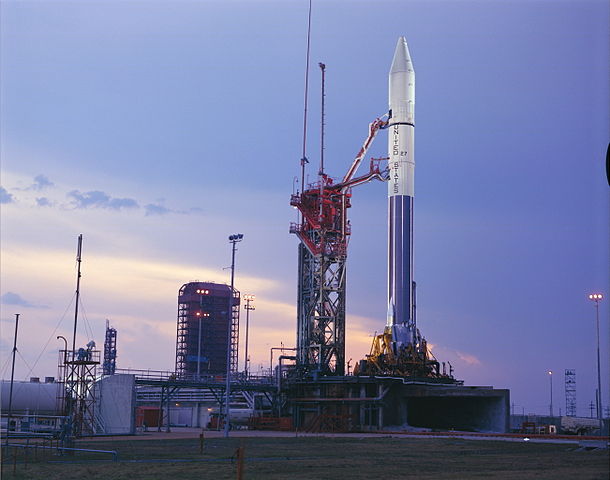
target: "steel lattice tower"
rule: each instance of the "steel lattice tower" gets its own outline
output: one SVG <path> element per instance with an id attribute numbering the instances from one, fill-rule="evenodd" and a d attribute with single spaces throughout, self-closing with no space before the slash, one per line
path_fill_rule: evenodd
<path id="1" fill-rule="evenodd" d="M 576 375 L 575 370 L 571 369 L 565 369 L 565 388 L 566 410 L 566 416 L 576 417 Z"/>
<path id="2" fill-rule="evenodd" d="M 344 375 L 345 365 L 345 324 L 347 244 L 351 232 L 346 212 L 351 205 L 351 188 L 375 179 L 384 181 L 388 179 L 380 172 L 379 163 L 382 159 L 372 159 L 368 173 L 355 178 L 356 172 L 377 133 L 387 123 L 378 118 L 370 124 L 368 134 L 362 146 L 341 182 L 335 183 L 324 171 L 324 130 L 325 64 L 319 63 L 322 74 L 321 131 L 320 166 L 318 173 L 318 182 L 305 187 L 305 165 L 307 161 L 305 153 L 305 133 L 304 138 L 303 157 L 301 161 L 303 192 L 291 195 L 290 204 L 301 212 L 301 223 L 290 225 L 290 233 L 296 234 L 300 241 L 298 250 L 297 347 L 297 369 L 304 375 Z"/>
<path id="3" fill-rule="evenodd" d="M 116 347 L 117 337 L 117 330 L 109 325 L 109 321 L 107 319 L 106 324 L 106 329 L 104 347 L 103 375 L 114 375 L 116 368 L 116 361 L 117 351 Z"/>
<path id="4" fill-rule="evenodd" d="M 59 375 L 59 382 L 63 385 L 59 408 L 66 409 L 66 413 L 71 416 L 72 432 L 75 437 L 86 435 L 95 434 L 97 430 L 95 415 L 95 408 L 97 367 L 100 363 L 100 350 L 93 350 L 93 342 L 86 348 L 79 348 L 76 352 L 63 350 L 60 351 Z"/>
<path id="5" fill-rule="evenodd" d="M 297 317 L 297 364 L 303 373 L 316 372 L 323 375 L 343 375 L 345 359 L 345 307 L 347 242 L 349 231 L 346 214 L 346 209 L 350 207 L 351 192 L 342 190 L 333 184 L 329 177 L 322 175 L 320 181 L 301 194 L 293 195 L 290 203 L 301 211 L 303 220 L 301 224 L 292 224 L 290 231 L 296 234 L 301 241 L 299 247 Z"/>
<path id="6" fill-rule="evenodd" d="M 290 224 L 290 233 L 296 234 L 300 241 L 298 252 L 297 345 L 297 366 L 303 374 L 315 373 L 324 375 L 344 375 L 345 360 L 346 263 L 348 242 L 351 231 L 346 210 L 351 207 L 352 187 L 374 180 L 385 181 L 387 172 L 380 172 L 379 162 L 384 159 L 371 159 L 368 173 L 355 177 L 356 171 L 377 133 L 384 125 L 383 121 L 377 119 L 370 124 L 367 138 L 341 182 L 335 184 L 330 177 L 323 173 L 322 163 L 317 183 L 311 184 L 300 194 L 292 194 L 290 204 L 300 210 L 302 222 Z"/>

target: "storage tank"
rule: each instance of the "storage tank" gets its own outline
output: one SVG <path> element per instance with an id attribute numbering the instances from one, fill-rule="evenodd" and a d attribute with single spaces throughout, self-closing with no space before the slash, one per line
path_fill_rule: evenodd
<path id="1" fill-rule="evenodd" d="M 22 381 L 13 381 L 12 408 L 12 413 L 16 415 L 22 414 L 41 415 L 62 415 L 58 410 L 58 399 L 61 394 L 61 384 L 52 382 L 44 383 L 37 381 L 26 382 Z M 3 413 L 8 413 L 10 390 L 10 380 L 1 380 L 0 388 L 1 390 L 1 409 Z"/>

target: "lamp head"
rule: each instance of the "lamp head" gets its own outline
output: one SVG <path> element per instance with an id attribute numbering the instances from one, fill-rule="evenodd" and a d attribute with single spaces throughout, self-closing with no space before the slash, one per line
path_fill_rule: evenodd
<path id="1" fill-rule="evenodd" d="M 242 240 L 243 236 L 243 234 L 234 234 L 230 236 L 229 237 L 229 241 L 232 242 L 237 242 Z"/>

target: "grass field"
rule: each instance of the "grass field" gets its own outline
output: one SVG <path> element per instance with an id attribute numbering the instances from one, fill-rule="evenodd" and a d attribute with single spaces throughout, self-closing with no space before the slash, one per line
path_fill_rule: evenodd
<path id="1" fill-rule="evenodd" d="M 376 479 L 385 477 L 395 479 L 469 479 L 474 478 L 523 480 L 532 479 L 609 479 L 609 450 L 578 451 L 574 444 L 552 444 L 454 439 L 327 437 L 292 437 L 284 438 L 262 437 L 236 438 L 206 438 L 202 455 L 198 439 L 150 440 L 100 440 L 93 442 L 79 441 L 77 447 L 104 450 L 116 450 L 119 454 L 119 462 L 111 462 L 108 455 L 78 453 L 72 456 L 57 456 L 53 453 L 29 452 L 26 466 L 23 450 L 17 452 L 14 475 L 12 449 L 3 468 L 2 479 L 70 480 L 97 479 L 113 480 L 164 479 L 176 480 L 235 479 L 237 470 L 235 454 L 237 448 L 243 445 L 245 454 L 244 480 L 304 479 Z"/>

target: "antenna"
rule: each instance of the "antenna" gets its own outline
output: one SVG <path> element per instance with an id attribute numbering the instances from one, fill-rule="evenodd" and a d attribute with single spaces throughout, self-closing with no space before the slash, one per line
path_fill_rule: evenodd
<path id="1" fill-rule="evenodd" d="M 311 29 L 312 0 L 309 0 L 308 21 L 307 43 L 306 58 L 305 81 L 304 104 L 303 129 L 303 142 L 302 147 L 301 170 L 301 191 L 304 191 L 305 187 L 305 164 L 309 162 L 306 156 L 307 124 L 308 91 L 309 66 L 310 62 L 310 51 Z"/>
<path id="2" fill-rule="evenodd" d="M 320 167 L 319 174 L 320 176 L 324 174 L 324 144 L 325 136 L 324 138 L 325 130 L 325 68 L 325 64 L 319 62 L 319 66 L 321 70 L 321 136 Z"/>
<path id="3" fill-rule="evenodd" d="M 73 338 L 72 351 L 73 359 L 74 361 L 75 350 L 75 346 L 77 329 L 78 311 L 80 292 L 81 266 L 82 240 L 82 234 L 80 234 L 78 238 L 77 251 L 77 275 L 75 307 L 74 324 Z"/>
<path id="4" fill-rule="evenodd" d="M 319 219 L 321 223 L 323 219 L 323 211 L 324 201 L 323 203 L 325 181 L 324 176 L 324 134 L 325 102 L 325 64 L 319 62 L 319 66 L 321 70 L 321 128 L 320 151 L 320 165 L 318 174 L 320 195 L 319 210 Z"/>

